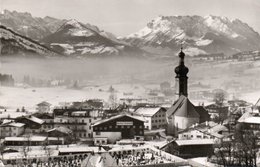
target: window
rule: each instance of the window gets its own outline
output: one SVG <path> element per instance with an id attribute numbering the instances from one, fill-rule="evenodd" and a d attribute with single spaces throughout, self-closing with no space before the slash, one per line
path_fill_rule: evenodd
<path id="1" fill-rule="evenodd" d="M 91 130 L 91 126 L 89 126 L 90 131 Z"/>
<path id="2" fill-rule="evenodd" d="M 100 132 L 96 132 L 95 131 L 96 135 L 100 135 Z"/>
<path id="3" fill-rule="evenodd" d="M 60 122 L 62 122 L 62 119 L 60 119 Z"/>
<path id="4" fill-rule="evenodd" d="M 107 127 L 104 127 L 104 130 L 107 130 Z"/>
<path id="5" fill-rule="evenodd" d="M 82 120 L 82 123 L 84 123 L 84 120 Z"/>
<path id="6" fill-rule="evenodd" d="M 109 129 L 112 129 L 112 126 L 110 124 Z"/>
<path id="7" fill-rule="evenodd" d="M 89 119 L 89 123 L 91 123 L 91 119 Z"/>

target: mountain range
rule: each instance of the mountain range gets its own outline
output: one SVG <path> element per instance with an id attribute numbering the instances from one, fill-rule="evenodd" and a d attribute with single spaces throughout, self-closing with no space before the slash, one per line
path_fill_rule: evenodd
<path id="1" fill-rule="evenodd" d="M 135 33 L 131 34 L 126 37 L 122 38 L 123 40 L 148 51 L 157 51 L 161 52 L 167 48 L 170 55 L 172 51 L 178 51 L 182 43 L 186 53 L 190 55 L 207 54 L 217 53 L 232 54 L 239 52 L 250 50 L 258 50 L 260 47 L 260 35 L 249 26 L 241 21 L 237 19 L 231 20 L 225 17 L 221 17 L 209 15 L 204 17 L 198 16 L 160 16 L 148 23 L 146 27 Z"/>
<path id="2" fill-rule="evenodd" d="M 138 48 L 130 45 L 122 41 L 119 41 L 114 35 L 100 30 L 96 27 L 89 24 L 88 25 L 81 23 L 76 20 L 69 20 L 62 25 L 55 33 L 49 35 L 41 40 L 42 43 L 56 51 L 68 55 L 82 56 L 86 55 L 88 56 L 93 55 L 97 56 L 108 55 L 121 55 L 121 56 L 126 54 L 134 56 L 136 54 L 142 54 L 142 51 Z"/>
<path id="3" fill-rule="evenodd" d="M 2 31 L 12 33 L 13 41 L 6 40 L 6 36 L 0 35 L 1 41 L 5 41 L 5 48 L 10 44 L 12 47 L 18 45 L 22 37 L 33 42 L 39 48 L 43 47 L 54 55 L 57 53 L 71 57 L 104 56 L 108 55 L 143 56 L 153 55 L 154 56 L 172 56 L 176 54 L 182 45 L 186 54 L 191 56 L 221 53 L 228 55 L 246 51 L 260 50 L 260 35 L 248 25 L 237 19 L 229 19 L 225 17 L 215 16 L 209 15 L 204 17 L 200 16 L 159 16 L 148 23 L 144 28 L 139 31 L 126 36 L 118 38 L 111 33 L 101 30 L 96 26 L 87 23 L 82 23 L 73 19 L 72 20 L 58 19 L 47 16 L 43 18 L 34 17 L 29 13 L 12 12 L 5 10 L 0 16 L 0 22 Z M 20 46 L 15 48 L 17 53 L 25 52 L 25 47 L 19 50 Z M 34 50 L 35 53 L 43 53 L 39 50 Z M 8 54 L 8 49 L 5 49 L 3 53 Z M 13 36 L 18 35 L 17 39 Z M 9 52 L 12 53 L 11 49 Z"/>

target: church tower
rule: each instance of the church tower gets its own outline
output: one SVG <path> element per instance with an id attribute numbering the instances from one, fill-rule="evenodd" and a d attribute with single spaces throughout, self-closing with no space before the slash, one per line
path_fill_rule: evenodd
<path id="1" fill-rule="evenodd" d="M 182 95 L 186 96 L 187 98 L 188 94 L 188 79 L 187 75 L 189 71 L 189 70 L 184 64 L 184 59 L 185 55 L 181 47 L 181 52 L 179 54 L 179 64 L 175 69 L 176 76 L 175 79 L 175 87 L 176 91 L 175 96 L 176 94 L 176 100 Z"/>

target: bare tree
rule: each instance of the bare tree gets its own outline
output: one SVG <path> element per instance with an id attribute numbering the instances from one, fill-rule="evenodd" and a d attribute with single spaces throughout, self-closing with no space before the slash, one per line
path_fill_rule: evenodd
<path id="1" fill-rule="evenodd" d="M 45 153 L 47 156 L 49 158 L 53 152 L 53 151 L 48 145 L 48 141 L 46 141 L 43 145 L 43 147 L 42 145 L 44 152 L 45 150 Z"/>
<path id="2" fill-rule="evenodd" d="M 224 140 L 220 142 L 215 144 L 215 151 L 214 151 L 217 163 L 221 164 L 225 167 L 256 167 L 256 161 L 258 148 L 257 147 L 257 137 L 254 133 L 253 131 L 249 130 L 242 130 L 244 131 L 236 130 L 234 138 L 228 141 L 224 141 Z"/>
<path id="3" fill-rule="evenodd" d="M 26 141 L 24 143 L 22 147 L 22 151 L 25 158 L 27 159 L 28 153 L 30 149 L 30 135 L 26 135 L 28 136 L 24 136 L 26 137 Z"/>
<path id="4" fill-rule="evenodd" d="M 213 99 L 216 104 L 220 106 L 223 106 L 224 101 L 226 100 L 226 96 L 224 91 L 217 91 L 214 96 L 214 99 Z"/>

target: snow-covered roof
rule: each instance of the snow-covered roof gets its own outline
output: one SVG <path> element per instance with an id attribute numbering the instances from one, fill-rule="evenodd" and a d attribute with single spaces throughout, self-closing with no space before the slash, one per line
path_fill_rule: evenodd
<path id="1" fill-rule="evenodd" d="M 33 150 L 28 151 L 26 159 L 27 158 L 31 158 L 42 157 L 46 157 L 46 151 L 44 150 L 35 150 L 31 149 Z M 25 158 L 24 155 L 24 153 L 20 152 L 13 152 L 11 153 L 7 153 L 3 154 L 3 159 L 7 160 L 10 159 L 20 159 Z M 58 152 L 57 150 L 53 150 L 50 152 L 51 156 L 58 156 Z"/>
<path id="2" fill-rule="evenodd" d="M 84 115 L 88 113 L 88 111 L 74 111 L 70 114 L 73 116 L 77 116 Z"/>
<path id="3" fill-rule="evenodd" d="M 252 109 L 250 113 L 250 111 L 246 111 L 238 120 L 238 122 L 242 123 L 242 122 L 246 121 L 244 120 L 250 117 L 253 117 L 252 113 Z"/>
<path id="4" fill-rule="evenodd" d="M 44 121 L 36 117 L 32 116 L 27 116 L 26 118 L 32 121 L 33 122 L 40 124 L 43 124 L 44 122 Z"/>
<path id="5" fill-rule="evenodd" d="M 132 145 L 132 144 L 128 145 L 113 145 L 112 149 L 109 150 L 109 152 L 121 151 L 134 150 L 138 150 L 150 148 L 149 145 L 142 145 L 137 147 Z"/>
<path id="6" fill-rule="evenodd" d="M 119 115 L 118 115 L 105 119 L 98 121 L 93 124 L 93 126 L 96 126 L 109 121 L 120 118 L 125 116 L 130 117 L 137 120 L 144 122 L 144 120 L 136 116 L 134 116 L 127 114 L 121 114 Z"/>
<path id="7" fill-rule="evenodd" d="M 108 166 L 118 166 L 115 161 L 114 158 L 112 158 L 110 154 L 106 153 L 102 153 L 102 154 L 89 155 L 86 160 L 87 164 L 85 165 L 88 167 L 98 167 L 105 166 L 103 167 Z"/>
<path id="8" fill-rule="evenodd" d="M 190 145 L 209 145 L 214 144 L 214 140 L 212 139 L 192 139 L 190 140 L 178 140 L 174 141 L 178 144 L 177 145 L 181 146 Z"/>
<path id="9" fill-rule="evenodd" d="M 255 116 L 251 117 L 245 118 L 243 122 L 246 123 L 256 124 L 260 124 L 260 116 Z"/>
<path id="10" fill-rule="evenodd" d="M 80 146 L 75 146 L 73 147 L 69 147 L 59 148 L 59 152 L 62 153 L 66 153 L 81 152 L 97 152 L 101 151 L 101 152 L 105 151 L 102 147 L 100 151 L 99 148 L 100 147 L 96 147 Z"/>
<path id="11" fill-rule="evenodd" d="M 3 140 L 8 141 L 44 141 L 48 138 L 44 136 L 30 136 L 32 137 L 27 138 L 29 137 L 5 137 L 5 139 Z"/>
<path id="12" fill-rule="evenodd" d="M 69 134 L 73 132 L 69 129 L 65 127 L 61 126 L 58 127 L 54 128 L 47 131 L 49 134 L 49 132 L 58 131 L 62 133 Z"/>
<path id="13" fill-rule="evenodd" d="M 4 127 L 8 126 L 17 127 L 22 127 L 26 124 L 15 122 L 9 122 L 5 124 L 0 125 L 3 127 L 4 125 Z"/>
<path id="14" fill-rule="evenodd" d="M 142 107 L 138 108 L 135 112 L 135 113 L 145 116 L 151 117 L 157 113 L 161 108 L 162 107 Z"/>

